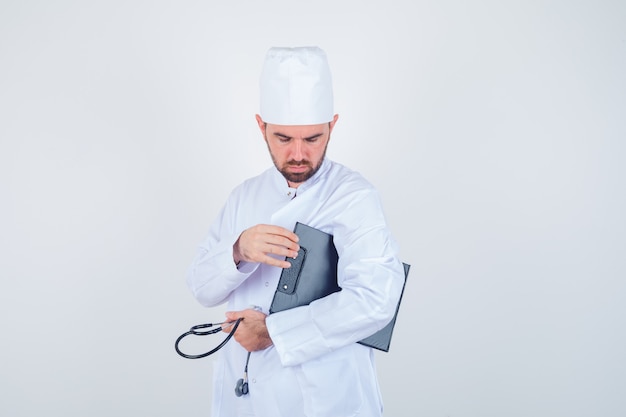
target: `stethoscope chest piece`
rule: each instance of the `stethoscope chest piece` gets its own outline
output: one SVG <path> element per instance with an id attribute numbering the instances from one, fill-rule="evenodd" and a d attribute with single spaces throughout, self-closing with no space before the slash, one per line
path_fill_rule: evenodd
<path id="1" fill-rule="evenodd" d="M 244 378 L 240 378 L 237 382 L 235 389 L 235 393 L 237 397 L 240 397 L 248 394 L 249 390 L 248 384 L 247 380 L 244 380 Z"/>
<path id="2" fill-rule="evenodd" d="M 238 398 L 249 393 L 248 376 L 248 366 L 251 353 L 248 351 L 244 372 L 244 377 L 239 379 L 235 387 L 235 393 Z"/>

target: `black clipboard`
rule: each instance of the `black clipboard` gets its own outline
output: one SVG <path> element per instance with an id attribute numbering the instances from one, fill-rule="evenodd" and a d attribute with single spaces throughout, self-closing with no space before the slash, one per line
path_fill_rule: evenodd
<path id="1" fill-rule="evenodd" d="M 333 242 L 333 236 L 304 224 L 297 222 L 294 231 L 299 237 L 300 250 L 296 258 L 286 258 L 292 267 L 283 269 L 269 312 L 273 313 L 308 304 L 315 300 L 341 290 L 337 282 L 337 271 L 338 255 Z M 385 352 L 389 351 L 392 334 L 395 325 L 408 275 L 410 265 L 404 264 L 405 277 L 401 295 L 393 318 L 386 326 L 374 334 L 358 342 L 359 343 Z"/>

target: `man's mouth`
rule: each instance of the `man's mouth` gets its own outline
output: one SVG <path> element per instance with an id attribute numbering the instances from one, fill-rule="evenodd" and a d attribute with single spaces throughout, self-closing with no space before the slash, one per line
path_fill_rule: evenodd
<path id="1" fill-rule="evenodd" d="M 303 162 L 295 163 L 288 163 L 287 166 L 291 171 L 296 172 L 302 172 L 308 170 L 310 167 L 307 161 L 301 161 Z"/>

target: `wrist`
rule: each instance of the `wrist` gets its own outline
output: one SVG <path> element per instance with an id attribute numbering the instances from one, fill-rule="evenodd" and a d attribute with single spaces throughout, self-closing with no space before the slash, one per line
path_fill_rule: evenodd
<path id="1" fill-rule="evenodd" d="M 240 264 L 242 259 L 241 258 L 239 255 L 239 238 L 233 245 L 233 260 L 236 266 L 240 266 L 238 265 Z"/>

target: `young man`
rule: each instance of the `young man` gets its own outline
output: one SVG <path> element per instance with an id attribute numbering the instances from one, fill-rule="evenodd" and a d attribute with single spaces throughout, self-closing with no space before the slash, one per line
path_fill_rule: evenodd
<path id="1" fill-rule="evenodd" d="M 214 374 L 213 417 L 255 416 L 260 417 L 348 416 L 375 417 L 383 414 L 372 349 L 356 342 L 378 331 L 392 319 L 404 282 L 403 267 L 397 256 L 397 246 L 388 229 L 377 192 L 361 175 L 324 157 L 337 117 L 334 113 L 331 77 L 325 53 L 317 47 L 298 48 L 271 48 L 267 54 L 261 78 L 261 107 L 256 119 L 275 166 L 234 189 L 198 251 L 188 274 L 188 284 L 198 301 L 209 308 L 228 302 L 227 321 L 243 318 L 231 342 L 222 349 Z M 299 248 L 298 236 L 292 232 L 297 221 L 332 235 L 339 256 L 337 276 L 342 290 L 304 306 L 267 315 L 282 269 L 291 266 L 284 257 L 295 257 Z M 247 369 L 248 393 L 234 392 L 235 384 L 243 375 L 251 351 Z"/>

